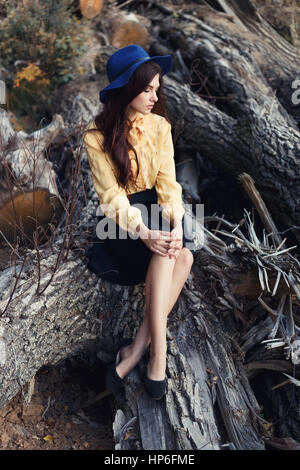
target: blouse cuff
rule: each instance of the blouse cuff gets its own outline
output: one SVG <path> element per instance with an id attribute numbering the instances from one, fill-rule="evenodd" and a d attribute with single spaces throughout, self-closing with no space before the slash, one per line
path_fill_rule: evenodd
<path id="1" fill-rule="evenodd" d="M 137 232 L 136 229 L 139 224 L 143 223 L 143 221 L 142 217 L 136 216 L 138 217 L 129 217 L 128 220 L 127 231 L 131 233 L 132 235 L 136 236 Z"/>

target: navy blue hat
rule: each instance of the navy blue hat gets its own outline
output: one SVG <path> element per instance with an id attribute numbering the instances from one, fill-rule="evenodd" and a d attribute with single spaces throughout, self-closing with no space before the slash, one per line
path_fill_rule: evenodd
<path id="1" fill-rule="evenodd" d="M 168 73 L 172 67 L 172 59 L 171 55 L 161 56 L 154 56 L 150 57 L 142 47 L 138 45 L 129 45 L 120 49 L 111 55 L 107 62 L 106 71 L 110 84 L 101 90 L 99 94 L 100 101 L 104 103 L 108 92 L 113 89 L 119 88 L 127 84 L 135 69 L 145 62 L 153 61 L 160 65 L 163 74 Z"/>

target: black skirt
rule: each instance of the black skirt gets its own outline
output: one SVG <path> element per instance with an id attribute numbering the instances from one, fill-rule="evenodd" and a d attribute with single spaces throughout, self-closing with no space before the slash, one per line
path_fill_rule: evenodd
<path id="1" fill-rule="evenodd" d="M 95 236 L 91 248 L 87 250 L 88 264 L 88 268 L 102 278 L 114 284 L 125 285 L 134 285 L 145 282 L 148 266 L 153 253 L 140 238 L 134 239 L 132 238 L 114 222 L 116 226 L 116 238 L 111 239 L 109 238 L 102 240 Z M 151 218 L 151 204 L 157 204 L 157 194 L 154 186 L 153 188 L 130 195 L 129 200 L 131 205 L 142 204 L 147 208 L 147 216 L 142 212 L 143 221 L 148 228 L 154 230 L 165 230 L 166 223 L 161 214 L 162 209 L 160 206 L 158 226 Z M 193 243 L 190 234 L 187 234 L 186 224 L 184 222 L 184 216 L 182 221 L 183 233 L 183 246 L 187 246 L 192 250 Z M 107 216 L 101 215 L 99 221 Z"/>

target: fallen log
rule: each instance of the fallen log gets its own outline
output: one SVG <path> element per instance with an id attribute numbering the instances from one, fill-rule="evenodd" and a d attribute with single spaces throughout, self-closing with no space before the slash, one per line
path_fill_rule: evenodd
<path id="1" fill-rule="evenodd" d="M 63 126 L 62 118 L 58 115 L 54 116 L 52 122 L 47 126 L 28 135 L 21 131 L 16 133 L 11 126 L 8 113 L 0 109 L 1 141 L 1 149 L 2 157 L 0 167 L 0 241 L 13 243 L 18 236 L 24 244 L 31 239 L 37 225 L 46 228 L 48 223 L 55 223 L 62 214 L 63 201 L 56 183 L 56 175 L 49 160 L 44 156 L 44 152 L 52 141 L 62 132 Z"/>

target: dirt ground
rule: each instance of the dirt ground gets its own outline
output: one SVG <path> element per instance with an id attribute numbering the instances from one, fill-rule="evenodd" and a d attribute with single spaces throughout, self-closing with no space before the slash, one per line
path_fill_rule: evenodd
<path id="1" fill-rule="evenodd" d="M 108 450 L 115 449 L 112 434 L 112 412 L 113 400 L 111 396 L 107 396 L 94 404 L 87 407 L 84 406 L 97 395 L 103 391 L 105 368 L 92 357 L 94 364 L 89 366 L 86 359 L 82 360 L 77 357 L 65 361 L 61 364 L 52 368 L 41 370 L 35 377 L 33 394 L 33 380 L 30 387 L 26 386 L 14 397 L 4 409 L 0 410 L 0 450 Z"/>

